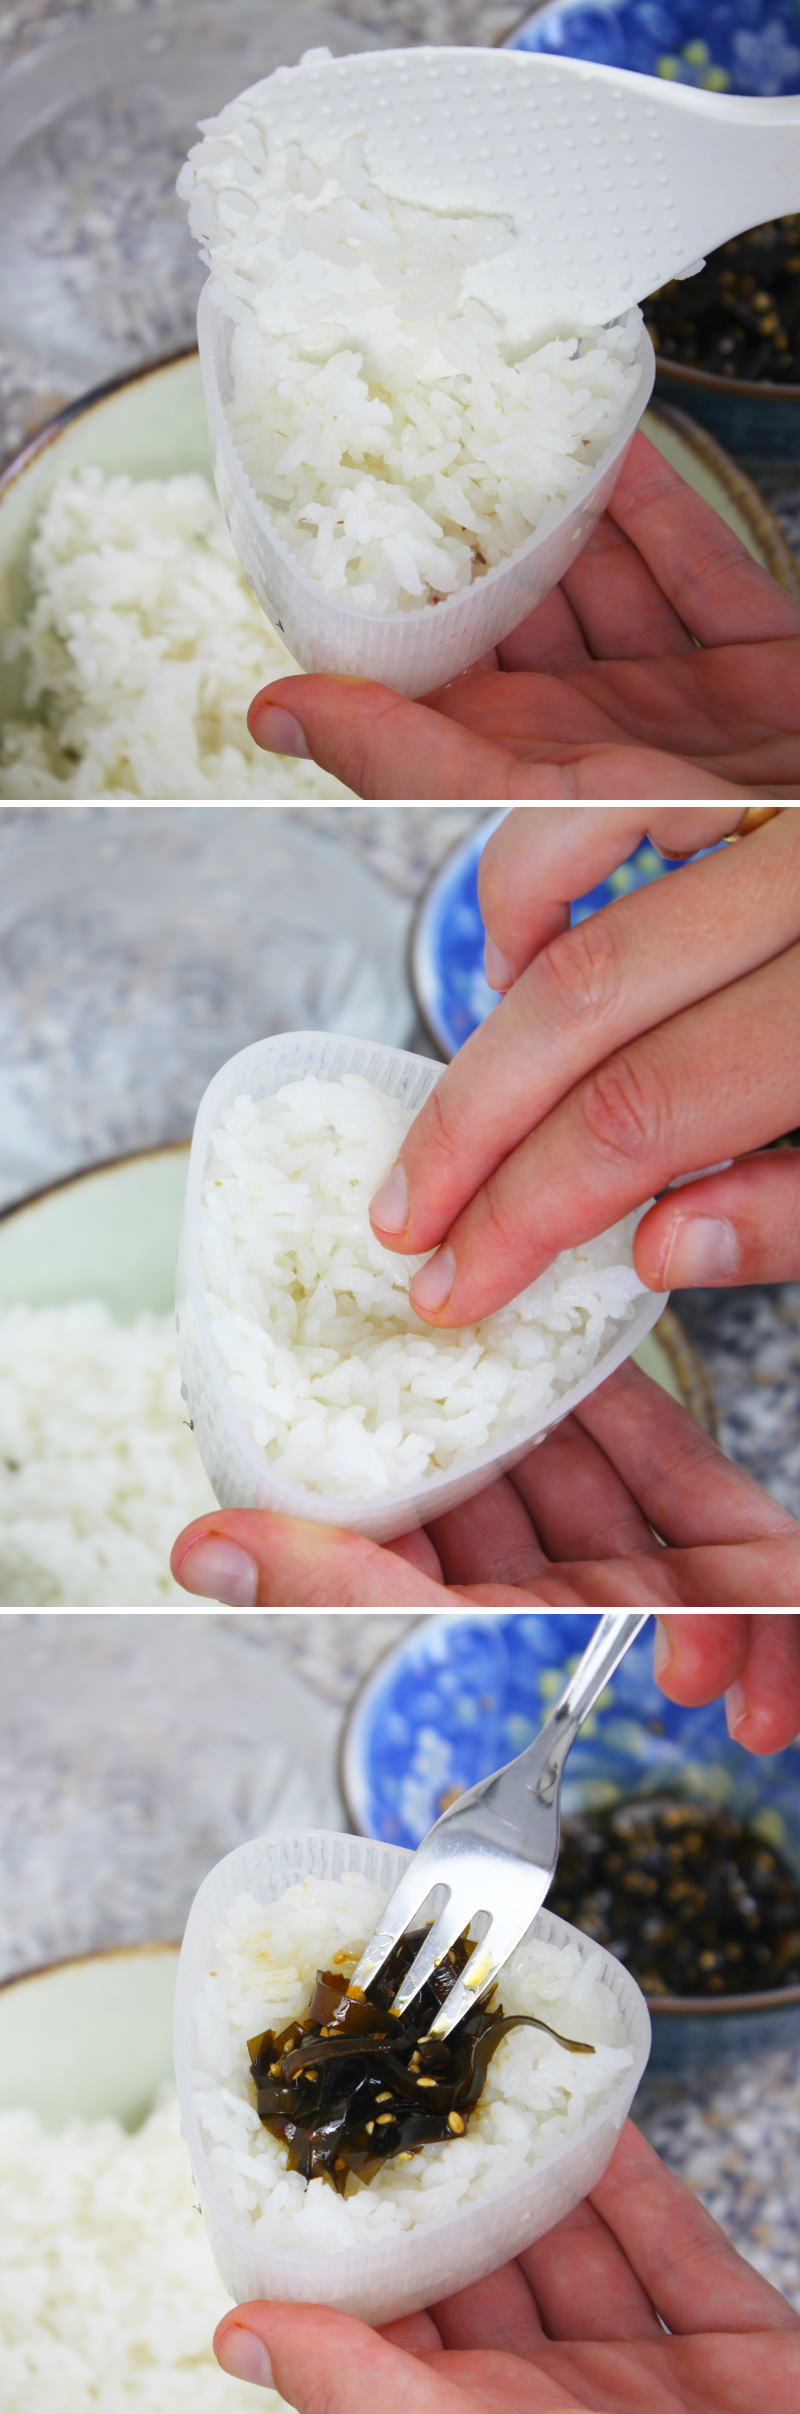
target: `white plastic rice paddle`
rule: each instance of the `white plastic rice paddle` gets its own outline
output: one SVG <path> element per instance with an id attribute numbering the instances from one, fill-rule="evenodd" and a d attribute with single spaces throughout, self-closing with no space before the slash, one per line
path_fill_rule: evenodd
<path id="1" fill-rule="evenodd" d="M 237 1895 L 246 1892 L 266 1905 L 302 1878 L 338 1879 L 355 1870 L 390 1895 L 411 1856 L 404 1850 L 357 1837 L 318 1831 L 294 1831 L 241 1845 L 216 1865 L 202 1883 L 190 1911 L 179 1964 L 175 2012 L 175 2063 L 182 2127 L 215 2261 L 226 2288 L 239 2303 L 259 2298 L 318 2302 L 341 2308 L 376 2326 L 431 2303 L 487 2274 L 549 2230 L 591 2190 L 607 2165 L 646 2064 L 651 2042 L 647 2006 L 635 1981 L 612 1955 L 544 1909 L 530 1932 L 548 1943 L 577 1943 L 583 1958 L 594 1955 L 601 1981 L 618 2006 L 632 2060 L 610 2088 L 607 2100 L 575 2136 L 499 2189 L 410 2231 L 323 2254 L 280 2249 L 259 2238 L 255 2224 L 230 2207 L 210 2168 L 200 2126 L 193 2076 L 195 2005 L 205 1975 L 215 1967 L 215 1943 L 227 1910 Z"/>
<path id="2" fill-rule="evenodd" d="M 645 1291 L 587 1375 L 560 1395 L 544 1420 L 505 1435 L 501 1444 L 411 1488 L 369 1497 L 331 1496 L 282 1480 L 279 1464 L 270 1462 L 252 1437 L 239 1410 L 213 1335 L 203 1272 L 201 1232 L 203 1186 L 210 1145 L 222 1115 L 238 1096 L 266 1097 L 307 1074 L 334 1081 L 348 1074 L 359 1075 L 416 1114 L 445 1069 L 439 1064 L 391 1046 L 324 1033 L 290 1033 L 256 1042 L 226 1062 L 208 1086 L 197 1114 L 190 1157 L 178 1270 L 177 1317 L 182 1385 L 199 1451 L 214 1491 L 222 1506 L 249 1506 L 342 1526 L 381 1540 L 400 1534 L 455 1506 L 519 1460 L 639 1346 L 660 1316 L 667 1296 Z"/>
<path id="3" fill-rule="evenodd" d="M 516 229 L 509 249 L 486 263 L 483 297 L 501 309 L 511 335 L 521 302 L 528 331 L 534 299 L 542 334 L 574 334 L 619 319 L 666 280 L 701 265 L 701 254 L 740 230 L 800 204 L 800 99 L 733 98 L 568 58 L 456 47 L 377 52 L 333 59 L 322 55 L 278 71 L 240 96 L 271 115 L 284 138 L 358 134 L 385 192 L 447 211 L 505 213 Z M 642 325 L 638 345 L 639 381 L 618 431 L 570 501 L 552 507 L 533 536 L 465 589 L 417 608 L 374 616 L 338 600 L 300 566 L 256 494 L 239 455 L 229 419 L 232 325 L 216 275 L 205 286 L 198 313 L 199 345 L 219 496 L 246 577 L 302 667 L 379 678 L 409 696 L 426 692 L 458 674 L 506 635 L 564 575 L 609 499 L 654 379 L 654 351 Z"/>

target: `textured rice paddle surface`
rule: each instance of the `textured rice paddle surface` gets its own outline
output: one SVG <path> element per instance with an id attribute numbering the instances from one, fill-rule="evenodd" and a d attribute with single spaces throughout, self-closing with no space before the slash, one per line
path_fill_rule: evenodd
<path id="1" fill-rule="evenodd" d="M 451 1331 L 432 1330 L 412 1309 L 408 1295 L 411 1276 L 422 1260 L 389 1253 L 376 1239 L 369 1224 L 368 1201 L 396 1155 L 412 1117 L 406 1108 L 355 1074 L 336 1082 L 308 1076 L 263 1099 L 242 1095 L 225 1111 L 212 1139 L 204 1184 L 201 1246 L 212 1333 L 234 1400 L 255 1442 L 285 1480 L 321 1492 L 368 1497 L 415 1484 L 495 1446 L 516 1430 L 545 1421 L 561 1393 L 586 1375 L 643 1293 L 630 1255 L 637 1217 L 631 1215 L 587 1246 L 566 1251 L 510 1305 L 476 1324 Z"/>
<path id="2" fill-rule="evenodd" d="M 188 1600 L 169 1574 L 169 1552 L 181 1526 L 216 1505 L 197 1453 L 181 1398 L 172 1318 L 145 1314 L 130 1325 L 118 1324 L 100 1303 L 86 1302 L 60 1307 L 6 1309 L 0 1316 L 0 1602 L 25 1606 L 148 1607 Z"/>
<path id="3" fill-rule="evenodd" d="M 632 2060 L 617 2005 L 597 1975 L 601 1957 L 531 1938 L 520 1947 L 504 1969 L 498 1990 L 505 2012 L 532 2011 L 571 2037 L 595 2045 L 594 2054 L 577 2057 L 542 2032 L 520 2029 L 505 2037 L 492 2058 L 481 2098 L 464 2136 L 425 2146 L 404 2163 L 389 2157 L 368 2182 L 351 2175 L 344 2198 L 322 2177 L 307 2182 L 287 2168 L 285 2147 L 262 2126 L 257 2115 L 247 2040 L 267 2027 L 279 2029 L 307 2008 L 318 1967 L 352 1969 L 383 1908 L 383 1893 L 357 1872 L 343 1879 L 303 1879 L 268 1906 L 243 1893 L 232 1902 L 214 1944 L 213 1965 L 196 1999 L 194 2088 L 204 2143 L 213 2175 L 233 2214 L 253 2222 L 266 2246 L 318 2254 L 397 2239 L 515 2181 L 532 2164 L 572 2138 L 600 2108 Z"/>
<path id="4" fill-rule="evenodd" d="M 252 2414 L 253 2390 L 225 2376 L 216 2365 L 210 2344 L 214 2326 L 228 2308 L 197 2211 L 173 2098 L 158 2107 L 135 2134 L 128 2135 L 115 2120 L 76 2121 L 52 2135 L 29 2110 L 0 2111 L 0 2395 L 9 2414 L 140 2414 Z M 265 2414 L 279 2414 L 283 2401 L 272 2390 L 258 2396 Z"/>
<path id="5" fill-rule="evenodd" d="M 638 313 L 623 324 L 543 336 L 533 291 L 527 325 L 524 273 L 516 275 L 511 319 L 498 298 L 498 270 L 518 239 L 514 219 L 500 212 L 449 207 L 446 191 L 437 206 L 385 190 L 365 137 L 318 132 L 299 143 L 282 129 L 278 89 L 240 96 L 207 124 L 178 181 L 194 234 L 211 269 L 215 297 L 234 320 L 227 411 L 240 459 L 282 539 L 324 590 L 368 614 L 413 609 L 463 589 L 526 542 L 551 506 L 567 501 L 615 434 L 637 383 Z"/>
<path id="6" fill-rule="evenodd" d="M 211 489 L 200 474 L 141 480 L 88 467 L 55 481 L 31 545 L 27 570 L 33 598 L 23 623 L 6 640 L 6 656 L 22 657 L 25 715 L 8 723 L 0 736 L 0 796 L 169 799 L 336 798 L 351 793 L 313 765 L 265 755 L 248 736 L 245 714 L 257 688 L 297 668 L 245 583 Z"/>

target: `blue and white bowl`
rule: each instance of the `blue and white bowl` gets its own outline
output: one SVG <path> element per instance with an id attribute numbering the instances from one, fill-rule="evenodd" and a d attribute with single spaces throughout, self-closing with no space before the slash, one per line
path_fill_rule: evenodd
<path id="1" fill-rule="evenodd" d="M 478 900 L 478 875 L 483 848 L 505 812 L 494 812 L 447 856 L 422 899 L 412 934 L 410 957 L 411 977 L 419 1010 L 430 1034 L 443 1057 L 449 1061 L 498 1001 L 486 982 L 483 965 L 485 933 Z M 574 924 L 624 894 L 678 868 L 662 858 L 646 839 L 622 865 L 571 905 L 571 919 Z"/>
<path id="2" fill-rule="evenodd" d="M 378 1664 L 356 1699 L 341 1748 L 340 1780 L 351 1823 L 357 1832 L 396 1845 L 415 1847 L 451 1798 L 519 1753 L 532 1740 L 596 1623 L 593 1613 L 519 1612 L 453 1615 L 422 1620 Z M 755 1758 L 729 1739 L 722 1702 L 691 1710 L 667 1702 L 652 1673 L 652 1636 L 646 1629 L 624 1659 L 573 1747 L 565 1776 L 564 1814 L 657 1790 L 686 1791 L 694 1801 L 730 1806 L 744 1820 L 757 1820 L 800 1875 L 800 1743 L 775 1756 Z M 780 2040 L 800 2042 L 800 1985 L 736 1998 L 650 1997 L 655 2059 L 659 2067 L 688 2068 Z"/>
<path id="3" fill-rule="evenodd" d="M 579 0 L 558 0 L 536 10 L 510 34 L 507 46 L 533 52 L 578 57 L 707 89 L 742 95 L 775 96 L 800 90 L 800 16 L 795 0 L 594 0 L 594 5 L 581 5 Z"/>

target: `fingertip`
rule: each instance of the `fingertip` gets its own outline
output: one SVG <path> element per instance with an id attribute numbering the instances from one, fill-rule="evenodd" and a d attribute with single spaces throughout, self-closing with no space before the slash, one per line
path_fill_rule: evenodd
<path id="1" fill-rule="evenodd" d="M 398 1158 L 369 1204 L 369 1218 L 377 1237 L 386 1239 L 388 1245 L 396 1245 L 408 1222 L 409 1214 L 409 1197 L 408 1180 L 402 1163 Z"/>
<path id="2" fill-rule="evenodd" d="M 220 2326 L 214 2335 L 213 2348 L 219 2366 L 229 2377 L 266 2388 L 274 2387 L 272 2362 L 266 2345 L 253 2329 L 234 2319 Z"/>
<path id="3" fill-rule="evenodd" d="M 485 975 L 488 987 L 497 994 L 503 995 L 511 988 L 515 979 L 515 970 L 511 961 L 502 951 L 492 938 L 487 934 L 484 951 L 485 967 Z"/>
<path id="4" fill-rule="evenodd" d="M 770 1704 L 750 1703 L 744 1683 L 737 1679 L 725 1692 L 725 1712 L 729 1736 L 745 1750 L 757 1756 L 767 1756 L 781 1752 L 797 1740 L 798 1714 L 796 1706 L 780 1709 Z"/>
<path id="5" fill-rule="evenodd" d="M 747 1615 L 707 1615 L 682 1612 L 660 1615 L 655 1626 L 654 1672 L 661 1691 L 678 1706 L 698 1707 L 731 1690 L 742 1675 L 747 1658 L 749 1621 Z"/>

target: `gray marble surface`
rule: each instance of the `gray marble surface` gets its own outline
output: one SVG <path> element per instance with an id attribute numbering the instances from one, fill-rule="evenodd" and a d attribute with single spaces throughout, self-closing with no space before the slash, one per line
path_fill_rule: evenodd
<path id="1" fill-rule="evenodd" d="M 91 1161 L 188 1134 L 201 1090 L 224 1056 L 271 1027 L 303 1027 L 337 982 L 313 967 L 330 940 L 304 923 L 311 962 L 284 962 L 269 905 L 283 839 L 318 836 L 338 845 L 345 884 L 348 862 L 361 864 L 401 913 L 386 958 L 386 994 L 366 1002 L 372 1032 L 433 1053 L 408 997 L 406 1030 L 397 1020 L 406 920 L 445 851 L 479 821 L 481 808 L 466 806 L 96 807 L 0 807 L 0 1205 Z M 765 1289 L 680 1294 L 675 1303 L 702 1357 L 716 1400 L 723 1447 L 791 1509 L 800 1502 L 800 1284 Z M 340 965 L 344 984 L 349 960 L 346 947 Z M 164 909 L 174 894 L 174 920 Z"/>
<path id="2" fill-rule="evenodd" d="M 180 1935 L 194 1890 L 210 1864 L 246 1837 L 297 1824 L 346 1825 L 335 1776 L 338 1739 L 353 1694 L 381 1651 L 409 1628 L 411 1618 L 319 1613 L 274 1616 L 189 1613 L 178 1616 L 0 1614 L 0 1980 L 43 1961 L 119 1943 Z M 795 2060 L 778 2045 L 726 2074 L 688 2072 L 680 2095 L 653 2084 L 639 2110 L 643 2125 L 670 2165 L 710 2207 L 742 2252 L 800 2308 L 800 2083 Z"/>

